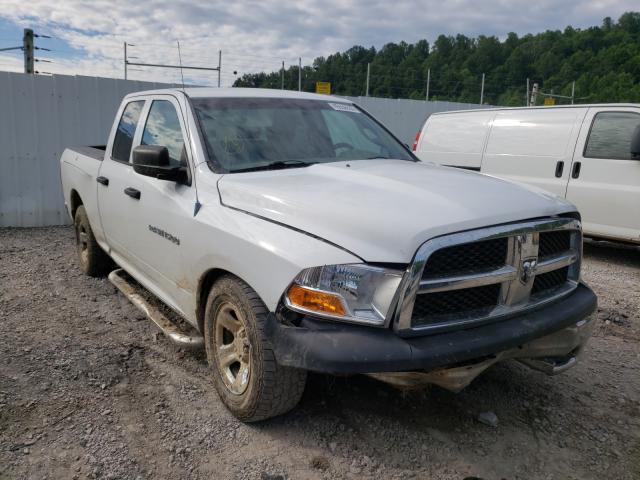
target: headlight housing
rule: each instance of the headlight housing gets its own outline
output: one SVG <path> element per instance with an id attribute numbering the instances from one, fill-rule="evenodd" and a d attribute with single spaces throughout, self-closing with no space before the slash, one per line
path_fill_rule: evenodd
<path id="1" fill-rule="evenodd" d="M 287 307 L 297 312 L 344 321 L 378 326 L 382 326 L 388 316 L 404 271 L 389 269 L 362 264 L 344 264 L 315 267 L 303 270 L 293 281 L 284 296 L 284 300 Z"/>

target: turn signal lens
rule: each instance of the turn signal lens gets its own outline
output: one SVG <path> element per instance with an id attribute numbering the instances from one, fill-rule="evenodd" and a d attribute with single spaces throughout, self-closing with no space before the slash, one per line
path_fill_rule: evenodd
<path id="1" fill-rule="evenodd" d="M 288 289 L 287 296 L 291 305 L 307 310 L 341 316 L 347 315 L 345 307 L 340 296 L 330 293 L 313 290 L 294 284 Z"/>
<path id="2" fill-rule="evenodd" d="M 383 326 L 391 311 L 396 292 L 402 279 L 403 271 L 364 264 L 338 264 L 306 268 L 297 275 L 284 295 L 285 306 L 300 313 L 342 321 L 378 326 Z"/>

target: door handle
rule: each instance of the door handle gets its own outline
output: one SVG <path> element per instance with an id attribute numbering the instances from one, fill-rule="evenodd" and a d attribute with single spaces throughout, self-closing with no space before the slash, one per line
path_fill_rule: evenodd
<path id="1" fill-rule="evenodd" d="M 555 177 L 559 178 L 562 177 L 564 166 L 564 161 L 558 161 L 556 165 L 555 173 Z"/>
<path id="2" fill-rule="evenodd" d="M 576 179 L 577 178 L 579 177 L 581 169 L 581 162 L 575 162 L 573 166 L 572 173 L 572 178 Z"/>
<path id="3" fill-rule="evenodd" d="M 96 179 L 97 182 L 105 186 L 108 186 L 109 184 L 109 179 L 103 176 L 98 176 Z"/>
<path id="4" fill-rule="evenodd" d="M 141 195 L 141 192 L 138 190 L 130 187 L 126 187 L 124 191 L 125 194 L 135 199 L 140 199 Z"/>

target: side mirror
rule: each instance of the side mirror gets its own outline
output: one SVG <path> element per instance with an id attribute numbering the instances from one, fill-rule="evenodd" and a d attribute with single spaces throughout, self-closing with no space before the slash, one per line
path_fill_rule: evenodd
<path id="1" fill-rule="evenodd" d="M 133 149 L 132 160 L 134 171 L 141 175 L 152 177 L 162 180 L 172 181 L 180 183 L 187 183 L 187 173 L 185 167 L 174 167 L 170 166 L 169 154 L 166 147 L 158 145 L 139 145 Z"/>
<path id="2" fill-rule="evenodd" d="M 640 160 L 640 124 L 635 129 L 631 141 L 630 148 L 631 158 Z"/>

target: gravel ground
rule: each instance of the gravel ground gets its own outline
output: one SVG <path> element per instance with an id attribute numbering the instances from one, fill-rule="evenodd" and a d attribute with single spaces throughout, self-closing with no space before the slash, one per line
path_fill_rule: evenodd
<path id="1" fill-rule="evenodd" d="M 524 479 L 580 479 L 595 478 L 640 479 L 640 249 L 592 243 L 586 246 L 584 277 L 600 296 L 596 333 L 581 363 L 563 375 L 551 378 L 510 361 L 495 366 L 458 395 L 434 387 L 426 391 L 404 393 L 363 376 L 345 378 L 311 375 L 301 404 L 290 414 L 258 424 L 244 425 L 229 414 L 217 398 L 203 354 L 184 353 L 168 342 L 107 280 L 82 276 L 76 263 L 72 229 L 62 228 L 0 229 L 0 478 L 147 478 L 328 479 L 343 478 Z M 480 413 L 495 412 L 498 426 L 489 426 L 477 420 Z"/>

